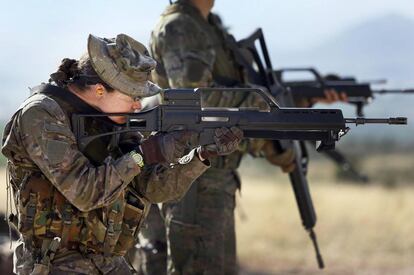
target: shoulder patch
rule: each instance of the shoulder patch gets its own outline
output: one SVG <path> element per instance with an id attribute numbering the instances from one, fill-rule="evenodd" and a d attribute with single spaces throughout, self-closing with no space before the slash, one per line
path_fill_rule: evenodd
<path id="1" fill-rule="evenodd" d="M 46 145 L 46 154 L 48 158 L 50 164 L 54 165 L 58 164 L 62 162 L 68 149 L 69 149 L 70 145 L 66 142 L 61 141 L 57 140 L 47 140 Z"/>

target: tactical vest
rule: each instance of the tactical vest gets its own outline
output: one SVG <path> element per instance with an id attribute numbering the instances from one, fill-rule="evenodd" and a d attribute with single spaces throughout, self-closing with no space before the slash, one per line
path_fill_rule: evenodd
<path id="1" fill-rule="evenodd" d="M 88 212 L 81 212 L 67 201 L 63 196 L 36 167 L 31 167 L 11 167 L 12 181 L 15 190 L 18 208 L 18 229 L 27 244 L 33 246 L 34 250 L 40 250 L 45 242 L 56 237 L 61 237 L 60 249 L 78 250 L 87 253 L 102 253 L 107 256 L 120 255 L 125 255 L 128 249 L 132 247 L 136 240 L 139 229 L 149 209 L 149 203 L 144 199 L 130 186 L 121 193 L 114 203 L 108 206 Z M 56 101 L 70 119 L 73 113 L 98 112 L 66 90 L 50 85 L 43 85 L 38 92 L 46 95 Z M 114 136 L 94 140 L 82 153 L 95 165 L 102 164 L 104 159 L 108 156 L 118 157 L 122 154 L 113 142 Z M 87 121 L 87 129 L 93 134 L 106 132 L 115 126 L 107 120 L 100 120 L 92 119 Z"/>
<path id="2" fill-rule="evenodd" d="M 210 43 L 215 52 L 215 57 L 212 74 L 214 83 L 223 86 L 234 87 L 243 85 L 244 81 L 244 73 L 239 65 L 238 65 L 231 49 L 227 44 L 227 40 L 230 35 L 221 24 L 220 18 L 216 15 L 211 13 L 206 21 L 197 9 L 185 1 L 179 1 L 167 7 L 161 18 L 165 18 L 173 14 L 185 14 L 190 15 L 192 19 L 196 21 L 199 26 L 207 33 L 209 39 L 204 43 Z M 211 168 L 206 173 L 214 173 L 214 168 L 232 170 L 237 169 L 240 163 L 243 153 L 238 151 L 226 156 L 217 157 L 211 160 Z M 246 93 L 235 93 L 230 100 L 226 99 L 227 106 L 222 106 L 223 101 L 220 96 L 210 96 L 202 99 L 210 107 L 238 107 L 242 104 L 246 97 Z M 165 74 L 165 70 L 162 69 L 156 72 Z"/>

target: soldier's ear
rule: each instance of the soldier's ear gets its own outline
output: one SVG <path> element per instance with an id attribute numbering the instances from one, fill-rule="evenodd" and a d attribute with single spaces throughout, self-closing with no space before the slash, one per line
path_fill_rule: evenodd
<path id="1" fill-rule="evenodd" d="M 105 87 L 103 85 L 98 83 L 93 86 L 94 88 L 93 87 L 96 97 L 98 97 L 99 98 L 103 96 L 106 91 Z"/>

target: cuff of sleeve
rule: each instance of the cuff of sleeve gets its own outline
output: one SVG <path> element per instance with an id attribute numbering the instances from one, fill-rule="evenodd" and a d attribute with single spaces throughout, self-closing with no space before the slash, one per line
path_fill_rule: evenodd
<path id="1" fill-rule="evenodd" d="M 120 176 L 124 182 L 131 182 L 135 176 L 136 176 L 141 173 L 141 168 L 138 166 L 136 161 L 133 156 L 129 153 L 123 156 L 117 160 L 116 167 L 117 170 Z"/>
<path id="2" fill-rule="evenodd" d="M 208 158 L 203 158 L 203 156 L 201 156 L 200 152 L 201 147 L 197 147 L 189 152 L 189 153 L 178 160 L 178 163 L 182 165 L 189 164 L 193 159 L 197 159 L 201 162 L 205 164 L 206 166 L 210 166 L 210 160 L 209 162 Z M 204 159 L 202 161 L 200 158 L 201 157 Z"/>

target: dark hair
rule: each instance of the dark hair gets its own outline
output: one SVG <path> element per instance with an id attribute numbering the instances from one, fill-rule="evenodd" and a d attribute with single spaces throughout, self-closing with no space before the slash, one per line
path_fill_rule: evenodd
<path id="1" fill-rule="evenodd" d="M 68 84 L 76 86 L 79 90 L 84 91 L 87 87 L 87 85 L 91 85 L 99 83 L 105 87 L 108 92 L 112 92 L 114 89 L 102 80 L 98 75 L 92 65 L 88 54 L 86 52 L 79 60 L 64 58 L 59 66 L 58 70 L 50 75 L 49 82 L 54 82 L 57 86 L 66 88 Z"/>

